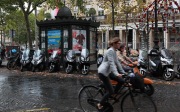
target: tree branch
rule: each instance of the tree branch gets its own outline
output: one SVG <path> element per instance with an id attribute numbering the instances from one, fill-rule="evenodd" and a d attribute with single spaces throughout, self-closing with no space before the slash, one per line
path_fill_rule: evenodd
<path id="1" fill-rule="evenodd" d="M 26 12 L 25 9 L 24 4 L 22 0 L 18 0 L 19 2 L 19 6 L 24 13 Z"/>
<path id="2" fill-rule="evenodd" d="M 31 7 L 32 3 L 32 2 L 33 1 L 29 0 L 28 6 L 26 11 L 28 14 L 29 16 L 29 11 Z"/>
<path id="3" fill-rule="evenodd" d="M 42 3 L 46 1 L 47 0 L 44 0 L 40 1 L 37 3 L 35 5 L 31 10 L 31 12 L 30 10 L 28 14 L 30 14 L 35 10 L 37 6 L 41 5 Z"/>

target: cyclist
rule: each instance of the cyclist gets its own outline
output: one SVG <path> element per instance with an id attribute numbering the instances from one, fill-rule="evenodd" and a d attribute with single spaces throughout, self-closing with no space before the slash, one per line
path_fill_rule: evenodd
<path id="1" fill-rule="evenodd" d="M 121 65 L 119 61 L 118 62 L 118 58 L 116 52 L 116 48 L 117 50 L 120 46 L 120 39 L 117 37 L 112 38 L 109 42 L 109 46 L 111 46 L 106 52 L 104 56 L 104 58 L 101 65 L 98 68 L 98 74 L 99 78 L 103 83 L 104 84 L 107 91 L 104 95 L 100 101 L 97 105 L 98 110 L 99 109 L 102 109 L 104 104 L 105 104 L 105 102 L 114 92 L 113 88 L 110 82 L 109 76 L 111 72 L 114 74 L 116 79 L 118 79 L 118 83 L 122 85 L 125 81 L 122 78 L 122 74 L 126 74 Z"/>

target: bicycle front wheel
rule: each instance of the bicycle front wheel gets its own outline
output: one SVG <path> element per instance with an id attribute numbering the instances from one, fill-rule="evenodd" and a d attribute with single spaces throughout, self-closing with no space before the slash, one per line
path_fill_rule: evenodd
<path id="1" fill-rule="evenodd" d="M 80 107 L 83 111 L 84 112 L 96 112 L 98 111 L 96 107 L 97 103 L 102 99 L 103 93 L 101 89 L 95 86 L 91 86 L 92 85 L 88 86 L 85 86 L 80 90 L 78 98 L 79 98 L 79 103 Z"/>
<path id="2" fill-rule="evenodd" d="M 124 112 L 157 112 L 157 108 L 155 104 L 151 98 L 151 97 L 144 93 L 139 93 L 131 92 L 133 93 L 129 93 L 124 96 L 121 103 L 121 111 Z"/>

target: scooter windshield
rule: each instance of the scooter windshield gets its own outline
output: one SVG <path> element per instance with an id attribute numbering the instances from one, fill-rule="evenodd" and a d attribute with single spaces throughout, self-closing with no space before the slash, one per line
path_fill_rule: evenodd
<path id="1" fill-rule="evenodd" d="M 173 58 L 172 57 L 172 55 L 169 50 L 165 49 L 163 49 L 161 50 L 161 54 L 164 58 L 169 59 Z"/>
<path id="2" fill-rule="evenodd" d="M 75 54 L 76 55 L 74 50 L 69 50 L 67 54 L 67 57 L 69 60 L 75 58 Z"/>
<path id="3" fill-rule="evenodd" d="M 24 50 L 22 56 L 22 60 L 28 60 L 29 58 L 30 51 L 31 50 L 28 49 Z"/>
<path id="4" fill-rule="evenodd" d="M 81 54 L 81 60 L 86 61 L 88 61 L 89 51 L 88 49 L 82 49 Z"/>
<path id="5" fill-rule="evenodd" d="M 35 50 L 34 53 L 34 54 L 33 58 L 37 60 L 41 57 L 41 52 L 43 51 L 39 50 Z"/>
<path id="6" fill-rule="evenodd" d="M 53 51 L 52 56 L 51 54 L 51 58 L 55 58 L 58 54 L 58 51 Z"/>
<path id="7" fill-rule="evenodd" d="M 139 59 L 141 59 L 146 60 L 148 55 L 147 51 L 145 50 L 139 50 Z"/>

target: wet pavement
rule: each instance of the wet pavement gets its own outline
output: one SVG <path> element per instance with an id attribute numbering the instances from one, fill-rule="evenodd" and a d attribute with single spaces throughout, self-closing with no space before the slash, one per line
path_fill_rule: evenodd
<path id="1" fill-rule="evenodd" d="M 99 81 L 94 73 L 91 73 L 91 75 L 84 76 L 76 74 L 72 74 L 58 73 L 54 73 L 48 74 L 50 73 L 42 72 L 33 73 L 28 71 L 22 73 L 16 70 L 10 71 L 3 67 L 0 70 L 0 112 L 82 112 L 79 107 L 78 100 L 78 93 L 83 84 L 91 84 L 98 85 Z M 179 106 L 180 104 L 180 79 L 175 79 L 174 81 L 168 82 L 158 79 L 154 79 L 155 83 L 154 85 L 155 89 L 155 93 L 152 97 L 156 104 L 158 108 L 158 112 L 179 112 L 180 108 Z M 114 107 L 116 108 L 115 112 L 118 112 L 120 104 L 118 104 Z"/>

